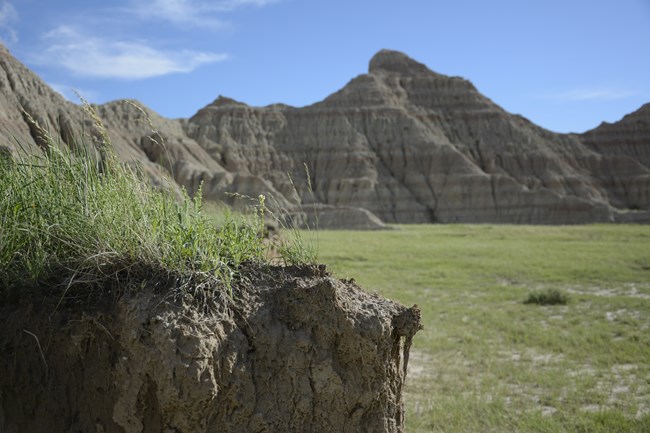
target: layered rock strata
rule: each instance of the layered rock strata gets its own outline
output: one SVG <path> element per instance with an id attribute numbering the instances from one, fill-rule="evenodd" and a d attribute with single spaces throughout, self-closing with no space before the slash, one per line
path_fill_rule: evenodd
<path id="1" fill-rule="evenodd" d="M 482 94 L 467 80 L 438 74 L 397 51 L 382 50 L 371 59 L 368 73 L 359 76 L 323 101 L 300 109 L 280 104 L 255 108 L 222 96 L 187 119 L 168 120 L 123 100 L 95 107 L 108 129 L 117 152 L 126 161 L 139 161 L 151 177 L 159 181 L 165 174 L 193 194 L 202 183 L 205 197 L 237 206 L 240 196 L 253 198 L 265 193 L 283 210 L 305 221 L 303 209 L 317 210 L 311 219 L 323 221 L 320 228 L 362 226 L 378 228 L 380 223 L 475 222 L 559 224 L 616 221 L 650 221 L 649 109 L 648 105 L 612 125 L 605 125 L 581 135 L 552 133 L 500 108 Z M 0 94 L 4 101 L 0 116 L 5 142 L 11 142 L 6 133 L 13 130 L 18 139 L 33 143 L 37 142 L 20 108 L 48 124 L 58 126 L 65 142 L 66 132 L 89 126 L 81 108 L 64 101 L 6 52 L 0 54 L 4 76 L 0 74 Z"/>
<path id="2" fill-rule="evenodd" d="M 636 220 L 643 216 L 643 212 L 637 211 L 650 209 L 650 104 L 646 104 L 638 110 L 626 116 L 620 121 L 613 124 L 604 123 L 594 129 L 583 134 L 581 138 L 588 147 L 602 156 L 601 165 L 594 168 L 594 173 L 601 181 L 607 194 L 608 202 L 619 211 L 617 218 L 623 220 L 628 219 L 632 221 Z"/>

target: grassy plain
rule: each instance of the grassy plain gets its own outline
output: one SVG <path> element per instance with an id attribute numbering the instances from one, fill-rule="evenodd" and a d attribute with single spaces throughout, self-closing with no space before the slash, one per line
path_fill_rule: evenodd
<path id="1" fill-rule="evenodd" d="M 407 383 L 407 432 L 650 432 L 650 227 L 614 225 L 562 226 L 454 225 L 411 225 L 380 232 L 325 231 L 318 233 L 319 261 L 327 263 L 338 277 L 353 277 L 365 288 L 409 305 L 418 304 L 422 310 L 424 329 L 414 339 Z M 544 306 L 524 303 L 531 293 L 555 289 L 568 296 L 568 304 Z"/>

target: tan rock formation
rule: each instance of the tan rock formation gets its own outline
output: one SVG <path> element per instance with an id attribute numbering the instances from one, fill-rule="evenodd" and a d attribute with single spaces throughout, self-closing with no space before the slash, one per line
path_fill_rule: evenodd
<path id="1" fill-rule="evenodd" d="M 337 206 L 355 206 L 367 209 L 388 222 L 471 222 L 572 223 L 610 220 L 616 215 L 600 178 L 594 175 L 594 164 L 602 164 L 603 156 L 573 135 L 554 134 L 538 127 L 523 118 L 509 114 L 480 94 L 468 80 L 432 73 L 423 65 L 398 52 L 381 50 L 370 62 L 369 73 L 355 78 L 345 87 L 322 102 L 303 108 L 280 106 L 254 108 L 222 97 L 199 112 L 186 123 L 186 132 L 230 171 L 256 173 L 286 196 L 292 187 L 282 173 L 289 172 L 294 179 L 304 178 L 303 162 L 308 166 L 315 199 L 319 202 Z M 304 182 L 296 184 L 303 200 L 310 201 Z"/>
<path id="2" fill-rule="evenodd" d="M 634 221 L 638 220 L 647 221 L 647 212 L 650 208 L 650 104 L 646 104 L 636 111 L 626 116 L 620 121 L 613 124 L 604 123 L 594 129 L 583 134 L 581 138 L 587 146 L 602 155 L 601 164 L 593 171 L 599 179 L 607 194 L 608 200 L 613 206 L 621 210 L 617 215 L 617 219 Z"/>
<path id="3" fill-rule="evenodd" d="M 279 104 L 265 107 L 253 107 L 222 96 L 196 113 L 191 119 L 166 120 L 147 109 L 140 110 L 123 100 L 95 107 L 111 134 L 112 142 L 123 160 L 138 160 L 155 180 L 167 172 L 192 194 L 203 181 L 205 197 L 233 204 L 232 192 L 252 197 L 267 193 L 290 213 L 300 213 L 315 201 L 323 215 L 321 228 L 349 226 L 353 220 L 376 221 L 375 215 L 385 222 L 417 223 L 426 222 L 481 222 L 558 224 L 609 221 L 650 221 L 650 126 L 649 105 L 613 125 L 604 125 L 583 135 L 550 133 L 521 117 L 507 112 L 479 93 L 468 80 L 437 74 L 398 51 L 382 50 L 371 59 L 368 72 L 353 79 L 342 89 L 315 105 L 299 108 Z M 7 53 L 0 53 L 4 75 L 0 75 L 0 98 L 4 98 L 0 118 L 2 135 L 11 130 L 20 140 L 34 141 L 19 107 L 63 130 L 62 136 L 86 123 L 81 108 L 64 101 Z M 362 208 L 371 214 L 349 210 Z"/>
<path id="4" fill-rule="evenodd" d="M 54 91 L 32 72 L 19 62 L 4 48 L 0 53 L 0 145 L 15 151 L 19 146 L 28 151 L 35 151 L 42 143 L 38 130 L 30 118 L 37 122 L 39 126 L 47 130 L 55 141 L 74 148 L 84 143 L 93 143 L 92 137 L 99 134 L 95 122 L 86 110 L 80 106 L 66 101 L 61 95 Z M 118 156 L 124 161 L 137 161 L 144 171 L 160 184 L 163 173 L 161 166 L 150 161 L 135 141 L 141 134 L 140 122 L 136 122 L 129 115 L 128 110 L 115 116 L 124 120 L 118 129 L 110 116 L 111 103 L 104 106 L 94 108 L 107 116 L 105 120 L 110 123 L 111 129 L 109 133 Z M 133 130 L 131 134 L 119 134 L 126 130 Z M 120 106 L 129 107 L 124 102 Z M 173 188 L 179 188 L 174 183 Z"/>

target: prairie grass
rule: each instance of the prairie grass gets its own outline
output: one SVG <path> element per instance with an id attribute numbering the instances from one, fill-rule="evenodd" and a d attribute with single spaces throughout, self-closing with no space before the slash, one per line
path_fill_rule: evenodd
<path id="1" fill-rule="evenodd" d="M 191 198 L 183 192 L 180 200 L 168 189 L 154 189 L 139 169 L 119 162 L 111 150 L 107 134 L 98 134 L 99 146 L 90 137 L 72 147 L 74 151 L 53 139 L 44 128 L 39 128 L 45 145 L 43 154 L 22 152 L 13 157 L 0 157 L 0 296 L 4 289 L 37 284 L 66 277 L 66 291 L 74 290 L 75 285 L 110 278 L 119 272 L 140 269 L 157 269 L 169 273 L 201 273 L 214 276 L 227 285 L 236 274 L 239 265 L 247 261 L 264 261 L 266 246 L 262 240 L 263 215 L 255 211 L 246 216 L 225 213 L 217 225 L 203 213 L 201 190 Z M 98 146 L 102 157 L 94 159 Z M 289 244 L 286 249 L 296 255 Z"/>
<path id="2" fill-rule="evenodd" d="M 650 432 L 650 231 L 650 227 L 637 225 L 539 226 L 478 225 L 410 225 L 383 232 L 321 231 L 318 257 L 340 277 L 353 277 L 365 288 L 408 305 L 419 304 L 425 329 L 415 336 L 406 388 L 407 432 Z M 532 293 L 549 294 L 555 291 L 571 298 L 566 305 L 526 304 L 522 302 Z"/>

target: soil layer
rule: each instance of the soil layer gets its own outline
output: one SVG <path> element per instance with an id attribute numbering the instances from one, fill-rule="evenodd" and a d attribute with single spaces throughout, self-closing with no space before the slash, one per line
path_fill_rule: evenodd
<path id="1" fill-rule="evenodd" d="M 208 278 L 154 284 L 150 279 L 131 279 L 117 291 L 101 287 L 82 299 L 34 293 L 17 297 L 2 296 L 0 310 L 0 432 L 94 432 L 98 433 L 209 432 L 402 432 L 404 424 L 402 393 L 411 340 L 420 327 L 418 307 L 407 308 L 362 290 L 352 281 L 342 281 L 330 277 L 324 267 L 246 267 L 229 293 Z"/>

